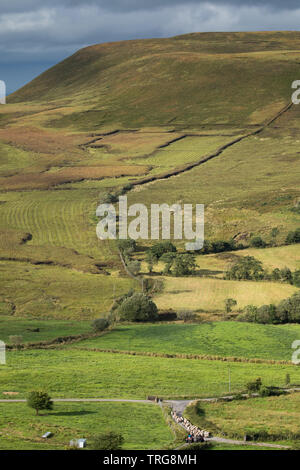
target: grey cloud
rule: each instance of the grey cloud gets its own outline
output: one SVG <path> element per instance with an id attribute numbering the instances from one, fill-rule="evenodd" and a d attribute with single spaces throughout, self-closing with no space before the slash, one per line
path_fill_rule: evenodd
<path id="1" fill-rule="evenodd" d="M 295 8 L 299 7 L 299 0 L 270 0 L 264 0 L 264 3 L 260 0 L 215 0 L 211 1 L 203 0 L 9 0 L 0 0 L 0 14 L 7 13 L 26 12 L 44 8 L 63 7 L 70 8 L 96 6 L 107 11 L 120 12 L 146 10 L 151 10 L 166 7 L 173 7 L 179 5 L 183 6 L 192 4 L 197 5 L 203 5 L 207 3 L 211 3 L 221 5 L 254 6 L 269 6 L 278 9 L 282 9 Z"/>
<path id="2" fill-rule="evenodd" d="M 280 9 L 278 1 L 250 3 L 233 0 L 212 0 L 208 2 L 192 0 L 86 0 L 21 0 L 0 0 L 0 80 L 3 75 L 11 76 L 14 70 L 13 83 L 21 84 L 33 77 L 43 64 L 47 67 L 56 63 L 81 48 L 91 44 L 129 39 L 170 36 L 192 32 L 211 31 L 280 30 L 298 30 L 300 22 L 300 6 L 297 1 L 289 0 Z M 29 64 L 34 64 L 31 78 Z"/>

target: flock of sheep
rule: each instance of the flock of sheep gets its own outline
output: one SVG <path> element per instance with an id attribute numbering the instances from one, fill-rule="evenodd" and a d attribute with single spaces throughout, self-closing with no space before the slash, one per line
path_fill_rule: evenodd
<path id="1" fill-rule="evenodd" d="M 186 429 L 191 437 L 192 438 L 188 440 L 192 440 L 194 442 L 198 442 L 210 437 L 210 432 L 208 431 L 202 430 L 197 427 L 197 426 L 193 425 L 185 418 L 184 418 L 178 414 L 174 411 L 171 412 L 173 420 L 179 424 Z"/>

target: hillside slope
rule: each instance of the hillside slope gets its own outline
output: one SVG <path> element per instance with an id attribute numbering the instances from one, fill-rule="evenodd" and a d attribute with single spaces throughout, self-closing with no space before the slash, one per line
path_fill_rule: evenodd
<path id="1" fill-rule="evenodd" d="M 260 124 L 270 117 L 290 99 L 292 82 L 300 75 L 300 32 L 267 32 L 263 33 L 197 33 L 164 39 L 137 40 L 95 45 L 82 49 L 44 73 L 9 97 L 9 103 L 27 102 L 61 108 L 58 115 L 46 117 L 45 125 L 56 128 L 70 127 L 80 130 L 89 130 L 113 124 L 123 127 L 163 126 L 199 127 L 203 125 L 223 125 L 246 126 Z"/>
<path id="2" fill-rule="evenodd" d="M 273 32 L 269 33 L 199 33 L 164 39 L 139 40 L 97 45 L 83 49 L 46 72 L 10 96 L 7 105 L 0 107 L 0 314 L 26 317 L 76 319 L 93 318 L 107 313 L 116 297 L 131 288 L 139 289 L 139 284 L 126 276 L 114 242 L 100 242 L 96 236 L 96 206 L 111 193 L 127 191 L 130 203 L 205 203 L 205 237 L 211 240 L 241 237 L 246 243 L 254 233 L 269 241 L 272 228 L 279 230 L 278 243 L 282 244 L 288 232 L 299 226 L 300 177 L 299 130 L 299 106 L 287 107 L 291 97 L 291 83 L 300 77 L 300 32 Z M 217 298 L 218 305 L 205 304 L 198 282 L 194 283 L 192 298 L 199 302 L 196 307 L 205 311 L 223 308 L 223 298 L 237 295 L 236 285 L 215 279 L 206 279 L 206 298 Z M 188 307 L 187 296 L 167 286 L 160 300 L 162 308 L 183 304 Z M 270 302 L 287 296 L 286 285 L 262 287 L 265 297 L 257 302 Z M 254 290 L 245 286 L 239 294 L 239 308 L 250 300 Z M 210 261 L 203 257 L 199 267 L 208 274 Z M 292 268 L 295 264 L 287 252 L 283 264 Z M 283 261 L 274 257 L 273 266 L 281 266 Z M 215 295 L 217 287 L 221 289 L 219 297 Z M 270 123 L 284 109 L 285 113 Z"/>

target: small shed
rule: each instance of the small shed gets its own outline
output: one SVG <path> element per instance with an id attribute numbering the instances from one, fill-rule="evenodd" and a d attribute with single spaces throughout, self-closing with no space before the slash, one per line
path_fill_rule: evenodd
<path id="1" fill-rule="evenodd" d="M 82 438 L 78 439 L 75 439 L 71 440 L 69 445 L 71 446 L 69 447 L 82 448 L 86 447 L 86 439 Z"/>

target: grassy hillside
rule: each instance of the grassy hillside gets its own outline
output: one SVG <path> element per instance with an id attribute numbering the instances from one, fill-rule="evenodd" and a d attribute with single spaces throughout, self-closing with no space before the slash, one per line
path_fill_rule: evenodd
<path id="1" fill-rule="evenodd" d="M 137 325 L 139 324 L 119 326 L 112 331 L 100 337 L 88 340 L 84 340 L 69 347 L 73 348 L 88 348 L 111 349 L 123 351 L 139 351 L 172 354 L 186 354 L 213 355 L 229 357 L 258 358 L 290 361 L 292 352 L 291 343 L 300 336 L 300 325 L 265 325 L 231 322 L 226 322 L 215 322 L 199 324 L 177 324 Z"/>
<path id="2" fill-rule="evenodd" d="M 169 277 L 164 279 L 164 291 L 156 296 L 155 300 L 160 308 L 165 310 L 169 308 L 182 310 L 187 309 L 206 312 L 224 312 L 225 300 L 230 297 L 236 299 L 237 303 L 233 310 L 239 310 L 250 304 L 258 306 L 271 303 L 276 304 L 281 300 L 290 296 L 299 290 L 295 287 L 287 284 L 282 284 L 271 282 L 231 281 L 206 278 L 199 278 L 195 277 L 191 279 L 187 277 L 182 278 L 178 277 L 175 278 Z"/>
<path id="3" fill-rule="evenodd" d="M 299 71 L 300 37 L 299 32 L 271 32 L 267 33 L 203 33 L 180 36 L 173 38 L 128 41 L 91 46 L 81 50 L 44 73 L 32 82 L 10 96 L 9 103 L 47 104 L 51 108 L 61 107 L 60 113 L 49 111 L 41 117 L 49 127 L 70 127 L 75 129 L 88 130 L 114 124 L 125 127 L 168 125 L 177 126 L 193 126 L 219 124 L 250 125 L 260 123 L 270 117 L 288 101 L 290 96 L 290 85 Z"/>
<path id="4" fill-rule="evenodd" d="M 0 411 L 3 418 L 0 428 L 1 436 L 1 450 L 50 450 L 54 449 L 61 450 L 66 450 L 71 439 L 86 437 L 89 445 L 92 438 L 108 429 L 117 432 L 121 431 L 124 438 L 124 449 L 138 450 L 147 449 L 161 449 L 173 443 L 173 436 L 170 429 L 165 422 L 160 408 L 152 405 L 127 403 L 55 403 L 52 412 L 42 412 L 40 416 L 34 416 L 35 412 L 24 403 L 11 403 L 9 404 L 0 404 Z M 52 432 L 53 436 L 47 440 L 41 437 L 46 430 Z"/>
<path id="5" fill-rule="evenodd" d="M 290 373 L 291 383 L 300 384 L 300 368 L 294 365 L 259 363 L 233 362 L 171 358 L 136 356 L 112 353 L 100 353 L 95 351 L 73 349 L 12 351 L 7 353 L 7 365 L 1 366 L 0 387 L 0 396 L 5 392 L 18 392 L 18 397 L 23 398 L 27 392 L 33 389 L 46 389 L 55 398 L 89 397 L 102 398 L 130 398 L 145 399 L 149 394 L 164 397 L 196 397 L 219 396 L 228 392 L 228 367 L 230 363 L 231 379 L 231 392 L 244 391 L 247 382 L 260 376 L 266 385 L 284 386 L 286 374 Z M 3 394 L 3 398 L 10 398 Z"/>
<path id="6" fill-rule="evenodd" d="M 248 400 L 233 401 L 228 403 L 221 402 L 208 404 L 203 402 L 198 402 L 198 406 L 191 405 L 186 411 L 186 415 L 196 424 L 203 426 L 204 422 L 208 423 L 215 433 L 224 436 L 235 438 L 242 438 L 246 434 L 259 434 L 259 440 L 267 440 L 269 435 L 275 440 L 289 440 L 297 435 L 299 439 L 299 411 L 300 393 L 295 393 L 285 396 L 262 398 L 255 398 Z"/>
<path id="7" fill-rule="evenodd" d="M 261 132 L 236 142 L 240 137 L 257 130 L 290 102 L 291 84 L 299 74 L 300 32 L 269 32 L 263 33 L 205 33 L 180 36 L 174 38 L 128 41 L 91 46 L 80 51 L 44 73 L 9 97 L 7 105 L 0 107 L 0 250 L 2 286 L 0 293 L 0 313 L 39 317 L 85 318 L 104 313 L 112 303 L 114 293 L 123 293 L 130 287 L 138 288 L 133 281 L 125 278 L 114 243 L 98 241 L 95 234 L 97 204 L 108 191 L 114 192 L 131 182 L 136 186 L 128 193 L 129 203 L 205 203 L 205 236 L 210 239 L 242 236 L 245 242 L 254 234 L 260 234 L 269 241 L 271 229 L 279 228 L 278 243 L 282 243 L 287 232 L 300 225 L 298 205 L 300 168 L 297 138 L 299 107 L 293 106 Z M 222 310 L 224 297 L 237 297 L 239 308 L 250 301 L 257 304 L 278 300 L 289 295 L 292 288 L 280 284 L 218 283 L 213 279 L 192 280 L 194 296 L 185 293 L 176 285 L 186 280 L 167 279 L 165 291 L 157 300 L 161 308 L 177 306 L 209 311 Z M 268 267 L 285 265 L 295 269 L 298 265 L 297 247 L 279 248 L 262 250 L 257 254 Z M 223 275 L 224 259 L 216 257 L 199 257 L 199 266 L 203 275 Z M 217 150 L 231 142 L 235 143 L 222 151 Z M 168 178 L 175 170 L 179 175 Z M 213 153 L 214 157 L 202 164 Z"/>

